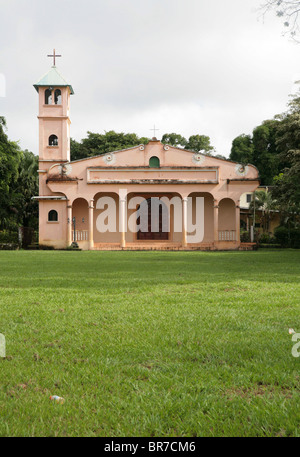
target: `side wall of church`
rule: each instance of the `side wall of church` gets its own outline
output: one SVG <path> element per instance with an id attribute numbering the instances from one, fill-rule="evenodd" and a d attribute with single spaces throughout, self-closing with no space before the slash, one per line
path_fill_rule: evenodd
<path id="1" fill-rule="evenodd" d="M 39 201 L 39 243 L 42 245 L 54 246 L 56 248 L 66 248 L 67 232 L 67 202 L 64 200 L 49 200 L 45 201 Z M 57 213 L 58 219 L 57 221 L 49 221 L 49 212 L 54 209 Z"/>

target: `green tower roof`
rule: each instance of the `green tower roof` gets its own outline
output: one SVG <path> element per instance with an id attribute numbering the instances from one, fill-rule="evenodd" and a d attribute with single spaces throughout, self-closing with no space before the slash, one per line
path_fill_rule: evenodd
<path id="1" fill-rule="evenodd" d="M 57 66 L 52 66 L 51 68 L 34 86 L 38 93 L 38 88 L 41 87 L 69 87 L 72 95 L 74 92 L 72 86 L 68 83 L 67 82 L 58 71 L 56 67 Z"/>

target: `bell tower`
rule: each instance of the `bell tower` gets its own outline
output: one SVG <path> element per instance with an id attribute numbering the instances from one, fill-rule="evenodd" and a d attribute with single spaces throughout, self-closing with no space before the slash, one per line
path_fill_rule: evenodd
<path id="1" fill-rule="evenodd" d="M 66 247 L 68 221 L 67 218 L 67 197 L 61 192 L 53 193 L 48 185 L 48 174 L 51 167 L 58 163 L 62 164 L 70 161 L 70 120 L 69 116 L 70 104 L 70 97 L 74 92 L 72 87 L 63 77 L 56 68 L 55 61 L 56 55 L 54 50 L 52 55 L 48 57 L 53 57 L 53 64 L 49 71 L 33 86 L 38 93 L 39 103 L 38 115 L 39 129 L 39 196 L 34 197 L 39 201 L 39 240 L 40 244 L 62 247 Z"/>
<path id="2" fill-rule="evenodd" d="M 70 120 L 69 116 L 70 104 L 70 95 L 74 93 L 72 86 L 64 79 L 57 69 L 55 62 L 55 58 L 60 56 L 55 54 L 55 49 L 52 56 L 53 64 L 51 68 L 34 86 L 38 93 L 39 97 L 39 112 L 38 116 L 39 122 L 39 152 L 40 168 L 47 169 L 54 163 L 70 161 Z"/>

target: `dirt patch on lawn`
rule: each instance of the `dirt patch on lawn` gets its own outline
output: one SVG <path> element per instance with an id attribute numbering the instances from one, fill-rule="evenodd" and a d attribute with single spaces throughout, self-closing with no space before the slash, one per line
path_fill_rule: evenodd
<path id="1" fill-rule="evenodd" d="M 240 387 L 227 389 L 224 393 L 223 396 L 232 401 L 233 400 L 238 397 L 246 399 L 247 401 L 251 401 L 251 399 L 256 398 L 267 397 L 272 398 L 275 396 L 282 396 L 289 399 L 293 398 L 293 390 L 289 388 L 282 387 L 280 388 L 276 388 L 272 386 L 266 385 L 254 385 L 252 388 Z"/>

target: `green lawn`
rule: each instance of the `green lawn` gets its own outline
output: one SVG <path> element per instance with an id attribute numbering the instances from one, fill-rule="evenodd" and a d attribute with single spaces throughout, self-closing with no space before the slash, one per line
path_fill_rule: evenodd
<path id="1" fill-rule="evenodd" d="M 300 251 L 266 251 L 253 252 L 92 252 L 40 251 L 0 252 L 0 332 L 6 335 L 7 357 L 0 360 L 0 436 L 299 436 L 300 411 L 299 378 L 300 358 L 294 358 L 291 353 L 293 343 L 288 332 L 289 326 L 300 332 L 299 312 L 300 298 Z M 65 398 L 65 405 L 52 404 L 49 395 L 59 395 Z"/>

